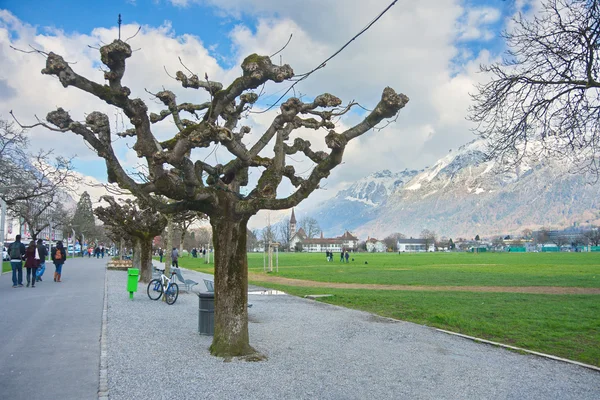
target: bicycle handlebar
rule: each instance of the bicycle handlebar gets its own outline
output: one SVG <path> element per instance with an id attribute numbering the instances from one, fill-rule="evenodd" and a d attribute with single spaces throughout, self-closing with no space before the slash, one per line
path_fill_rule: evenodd
<path id="1" fill-rule="evenodd" d="M 154 268 L 157 270 L 157 271 L 163 274 L 164 274 L 165 270 L 165 269 Z M 171 276 L 174 275 L 176 275 L 176 272 L 172 271 L 171 272 Z"/>

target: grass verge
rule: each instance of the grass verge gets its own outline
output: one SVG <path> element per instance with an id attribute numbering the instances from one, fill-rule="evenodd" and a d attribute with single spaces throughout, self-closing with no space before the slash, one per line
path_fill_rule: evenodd
<path id="1" fill-rule="evenodd" d="M 600 366 L 600 304 L 598 296 L 590 295 L 552 295 L 497 293 L 451 292 L 411 292 L 309 288 L 280 285 L 253 280 L 253 284 L 270 287 L 301 297 L 308 294 L 333 294 L 334 297 L 318 299 L 323 302 L 370 312 L 378 315 L 443 329 L 553 355 L 593 365 Z"/>
<path id="2" fill-rule="evenodd" d="M 295 296 L 331 293 L 335 297 L 318 299 L 323 302 L 366 311 L 383 316 L 430 326 L 553 355 L 600 367 L 600 299 L 598 295 L 500 293 L 433 291 L 406 291 L 316 288 L 285 285 L 262 281 L 259 276 L 249 283 L 284 291 Z M 595 288 L 600 287 L 600 260 L 597 253 L 494 253 L 482 254 L 454 253 L 410 254 L 378 254 L 360 253 L 353 255 L 354 263 L 326 262 L 324 254 L 280 253 L 279 258 L 279 272 L 272 274 L 282 277 L 327 282 L 438 286 L 546 286 Z M 181 266 L 213 274 L 213 264 L 204 264 L 204 260 L 182 257 L 179 262 Z M 248 271 L 259 275 L 263 271 L 263 254 L 248 254 Z"/>

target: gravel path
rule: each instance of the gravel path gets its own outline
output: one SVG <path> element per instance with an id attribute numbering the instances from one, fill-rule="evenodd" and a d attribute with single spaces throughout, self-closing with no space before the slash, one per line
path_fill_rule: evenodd
<path id="1" fill-rule="evenodd" d="M 110 400 L 159 399 L 398 399 L 600 399 L 600 373 L 582 367 L 529 355 L 522 355 L 499 348 L 448 335 L 420 325 L 380 318 L 371 314 L 285 295 L 249 295 L 250 344 L 269 358 L 265 362 L 225 361 L 211 356 L 208 351 L 212 337 L 198 335 L 198 298 L 195 294 L 183 293 L 173 306 L 149 300 L 141 284 L 132 302 L 125 289 L 126 272 L 108 271 L 108 379 Z M 202 274 L 184 270 L 184 277 L 201 282 Z"/>

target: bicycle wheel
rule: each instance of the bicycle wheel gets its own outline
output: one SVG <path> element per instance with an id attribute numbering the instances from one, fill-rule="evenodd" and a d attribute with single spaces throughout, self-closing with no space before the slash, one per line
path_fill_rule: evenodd
<path id="1" fill-rule="evenodd" d="M 167 288 L 166 295 L 165 299 L 167 304 L 171 305 L 174 304 L 178 297 L 179 291 L 178 285 L 175 283 L 171 283 Z"/>
<path id="2" fill-rule="evenodd" d="M 147 287 L 147 291 L 148 297 L 152 300 L 156 300 L 160 299 L 163 293 L 163 288 L 160 280 L 158 279 L 155 279 L 151 280 Z"/>

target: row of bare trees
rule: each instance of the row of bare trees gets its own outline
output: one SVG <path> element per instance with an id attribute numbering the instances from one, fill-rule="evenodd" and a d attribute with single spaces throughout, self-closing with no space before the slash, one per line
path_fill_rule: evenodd
<path id="1" fill-rule="evenodd" d="M 191 210 L 206 213 L 210 218 L 215 249 L 215 329 L 211 352 L 220 356 L 246 355 L 255 352 L 249 343 L 247 304 L 247 225 L 249 218 L 262 209 L 279 210 L 292 208 L 309 196 L 342 160 L 347 145 L 385 120 L 395 118 L 410 99 L 388 87 L 384 89 L 380 99 L 355 126 L 339 125 L 339 118 L 358 105 L 355 101 L 345 104 L 329 92 L 313 96 L 307 101 L 289 96 L 294 85 L 330 63 L 324 62 L 308 73 L 297 75 L 289 65 L 274 65 L 269 57 L 252 54 L 242 61 L 240 76 L 227 85 L 209 79 L 207 74 L 177 71 L 175 77 L 184 89 L 200 90 L 197 103 L 181 102 L 158 82 L 148 82 L 153 99 L 165 106 L 159 113 L 149 112 L 148 101 L 134 95 L 122 82 L 126 68 L 126 61 L 133 53 L 131 46 L 119 38 L 100 48 L 100 60 L 105 65 L 104 82 L 99 83 L 77 73 L 76 66 L 50 50 L 38 52 L 47 58 L 42 73 L 56 77 L 65 88 L 72 87 L 116 108 L 126 117 L 128 128 L 125 132 L 111 132 L 108 115 L 97 111 L 88 113 L 83 122 L 60 107 L 46 115 L 46 122 L 36 124 L 60 132 L 70 131 L 81 136 L 105 160 L 109 181 L 129 191 L 141 201 L 140 205 L 168 214 Z M 600 8 L 597 0 L 545 0 L 543 13 L 532 21 L 519 16 L 506 36 L 510 51 L 504 62 L 483 67 L 492 81 L 479 87 L 470 116 L 477 123 L 480 134 L 490 141 L 491 154 L 499 158 L 519 161 L 527 151 L 536 149 L 535 141 L 541 143 L 539 156 L 582 156 L 580 167 L 598 173 L 599 58 Z M 251 124 L 239 124 L 259 100 L 264 84 L 287 82 L 288 87 L 281 98 L 266 108 L 280 107 L 268 128 L 250 137 Z M 141 180 L 129 173 L 113 147 L 114 135 L 134 138 L 134 150 L 148 173 Z M 215 146 L 226 149 L 230 156 L 223 165 L 192 156 L 192 150 Z M 298 129 L 321 130 L 326 151 L 315 151 L 310 142 L 294 135 Z M 167 140 L 158 140 L 153 126 L 170 117 L 174 134 Z M 297 172 L 290 161 L 300 156 L 314 166 L 307 175 Z M 285 178 L 293 187 L 292 192 L 278 198 L 278 189 Z"/>
<path id="2" fill-rule="evenodd" d="M 0 197 L 5 202 L 7 215 L 18 218 L 27 225 L 34 240 L 45 229 L 51 226 L 58 229 L 66 229 L 69 222 L 63 204 L 68 196 L 67 191 L 68 182 L 73 178 L 73 168 L 70 160 L 61 156 L 54 156 L 52 150 L 40 150 L 36 152 L 30 151 L 30 144 L 25 131 L 14 124 L 0 118 Z"/>

